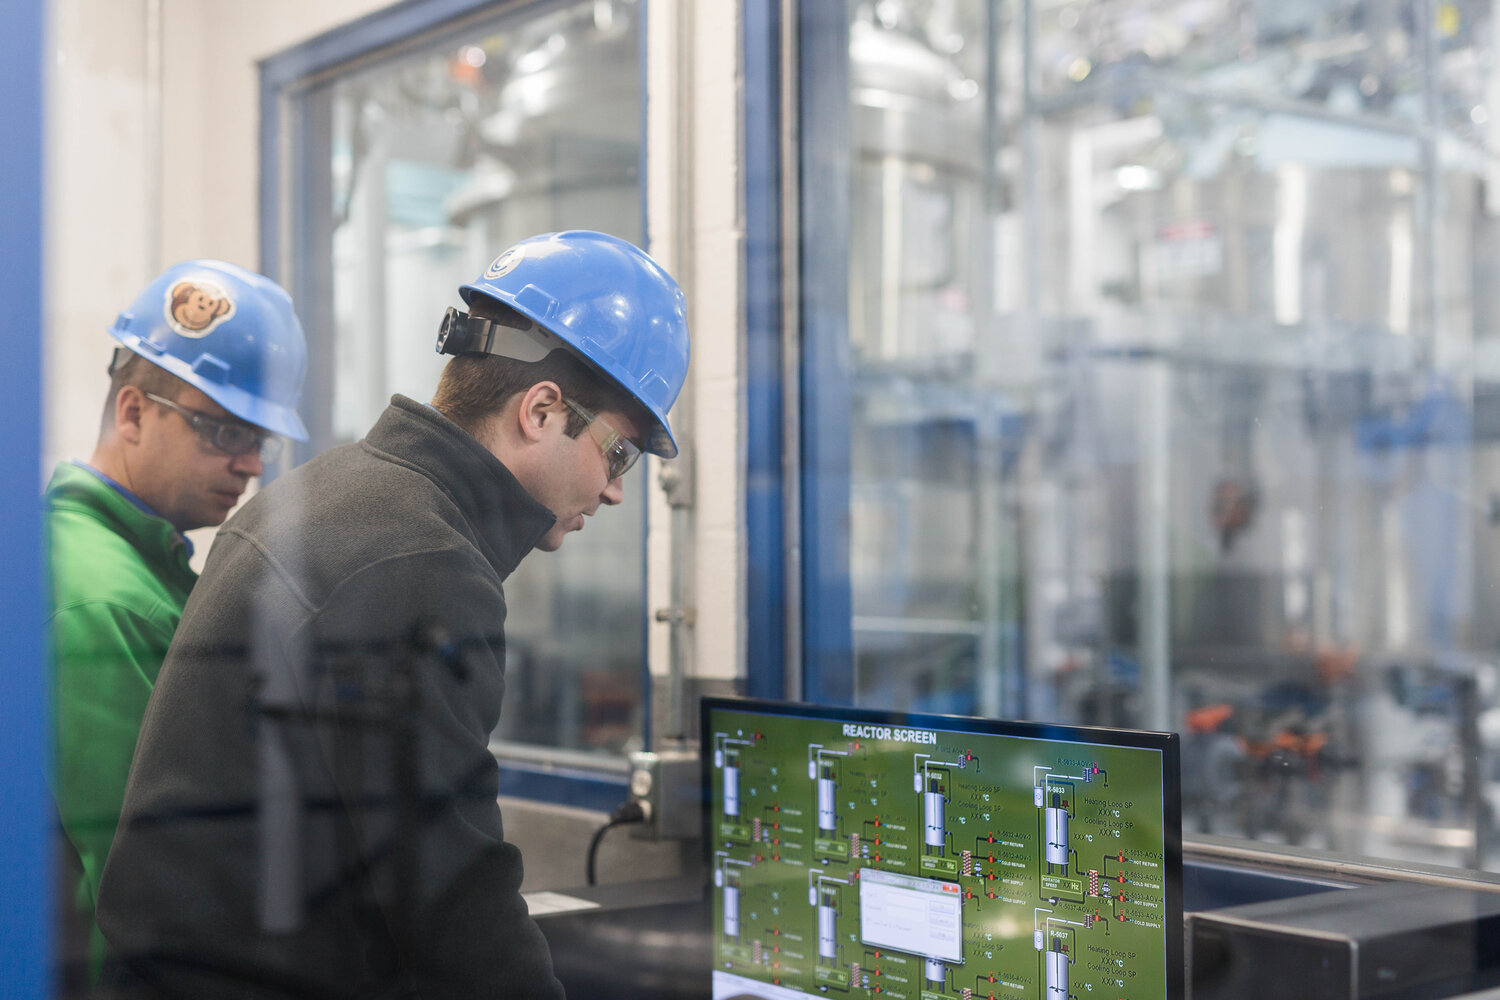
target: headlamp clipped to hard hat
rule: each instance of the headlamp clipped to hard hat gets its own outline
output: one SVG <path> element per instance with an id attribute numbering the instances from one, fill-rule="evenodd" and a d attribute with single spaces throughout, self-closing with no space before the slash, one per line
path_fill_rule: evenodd
<path id="1" fill-rule="evenodd" d="M 455 355 L 472 354 L 492 354 L 524 362 L 540 362 L 552 351 L 569 347 L 565 341 L 513 310 L 506 310 L 507 316 L 503 319 L 480 317 L 449 307 L 442 318 L 435 348 L 439 354 Z"/>

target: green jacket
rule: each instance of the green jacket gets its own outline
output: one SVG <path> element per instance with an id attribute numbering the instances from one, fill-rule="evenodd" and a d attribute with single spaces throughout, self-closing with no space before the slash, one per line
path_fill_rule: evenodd
<path id="1" fill-rule="evenodd" d="M 63 828 L 82 864 L 83 874 L 75 896 L 76 905 L 92 920 L 102 871 L 118 823 L 127 775 L 146 704 L 197 574 L 189 567 L 187 543 L 169 522 L 147 513 L 86 468 L 68 462 L 58 466 L 46 491 L 50 600 L 47 624 L 52 654 L 53 790 Z M 95 950 L 101 954 L 102 941 L 95 932 Z"/>

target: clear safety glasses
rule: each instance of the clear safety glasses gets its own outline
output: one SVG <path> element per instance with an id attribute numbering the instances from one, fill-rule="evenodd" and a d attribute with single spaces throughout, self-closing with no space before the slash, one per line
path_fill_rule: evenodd
<path id="1" fill-rule="evenodd" d="M 642 451 L 629 439 L 605 420 L 570 399 L 564 398 L 563 402 L 579 416 L 587 422 L 589 433 L 606 458 L 609 479 L 613 480 L 621 477 L 636 463 Z"/>
<path id="2" fill-rule="evenodd" d="M 283 443 L 281 438 L 245 422 L 234 419 L 220 418 L 187 407 L 147 391 L 146 398 L 169 408 L 181 415 L 204 442 L 229 455 L 236 457 L 257 451 L 262 462 L 272 462 L 280 452 Z"/>

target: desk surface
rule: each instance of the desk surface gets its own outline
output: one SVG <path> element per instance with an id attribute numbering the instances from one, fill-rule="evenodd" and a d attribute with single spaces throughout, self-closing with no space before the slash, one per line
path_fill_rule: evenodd
<path id="1" fill-rule="evenodd" d="M 566 894 L 599 904 L 596 908 L 537 915 L 535 919 L 549 941 L 556 972 L 571 1000 L 600 997 L 615 1000 L 704 1000 L 711 996 L 710 973 L 712 949 L 711 916 L 699 885 L 665 881 L 618 884 L 566 890 Z"/>

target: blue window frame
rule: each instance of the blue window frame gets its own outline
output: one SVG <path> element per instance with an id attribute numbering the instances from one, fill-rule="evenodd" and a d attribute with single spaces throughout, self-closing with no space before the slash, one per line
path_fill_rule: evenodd
<path id="1" fill-rule="evenodd" d="M 5 466 L 18 472 L 0 484 L 0 499 L 11 513 L 0 536 L 0 557 L 10 569 L 0 622 L 6 641 L 7 667 L 0 682 L 0 713 L 5 737 L 0 742 L 0 823 L 7 832 L 0 840 L 0 890 L 7 901 L 0 919 L 0 968 L 5 970 L 7 995 L 39 999 L 49 994 L 51 967 L 49 947 L 51 850 L 48 840 L 52 811 L 44 777 L 47 712 L 42 624 L 42 524 L 34 474 L 41 466 L 41 369 L 42 289 L 43 91 L 47 4 L 42 0 L 18 0 L 7 8 L 6 29 L 0 41 L 0 84 L 7 96 L 4 118 L 8 140 L 0 154 L 0 205 L 7 221 L 0 239 L 0 287 L 9 315 L 4 338 L 8 361 L 0 380 L 11 407 L 11 425 L 2 446 Z"/>
<path id="2" fill-rule="evenodd" d="M 788 596 L 786 460 L 791 452 L 785 447 L 786 359 L 783 340 L 783 247 L 781 158 L 783 154 L 781 4 L 746 4 L 744 29 L 745 95 L 746 314 L 747 402 L 748 419 L 746 524 L 748 553 L 747 604 L 754 627 L 748 630 L 746 692 L 754 697 L 778 698 L 798 696 L 796 671 L 788 671 L 789 620 L 795 615 Z"/>
<path id="3" fill-rule="evenodd" d="M 802 697 L 820 703 L 851 704 L 853 696 L 852 606 L 848 568 L 850 557 L 850 425 L 852 373 L 849 364 L 849 272 L 851 217 L 852 138 L 849 103 L 849 17 L 843 4 L 799 4 L 799 64 L 819 70 L 799 73 L 800 134 L 819 137 L 800 146 L 801 361 L 799 390 L 801 439 Z"/>

